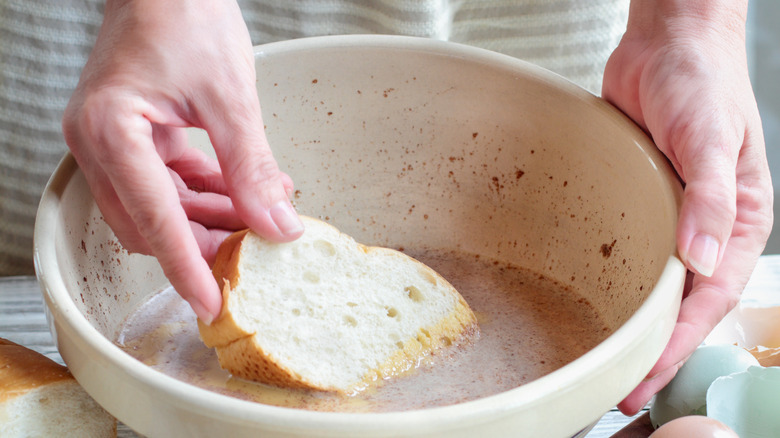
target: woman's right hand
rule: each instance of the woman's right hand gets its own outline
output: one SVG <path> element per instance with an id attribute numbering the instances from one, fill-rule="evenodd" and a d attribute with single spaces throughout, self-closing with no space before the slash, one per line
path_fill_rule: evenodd
<path id="1" fill-rule="evenodd" d="M 221 294 L 208 266 L 222 240 L 233 230 L 248 226 L 272 241 L 292 241 L 302 234 L 303 226 L 288 198 L 293 188 L 291 179 L 279 170 L 266 139 L 255 83 L 254 56 L 248 32 L 235 0 L 107 0 L 101 31 L 63 118 L 64 136 L 88 183 L 105 219 L 127 251 L 154 255 L 177 292 L 188 301 L 201 320 L 209 324 L 221 311 Z M 187 144 L 186 126 L 206 129 L 217 154 L 218 163 Z"/>

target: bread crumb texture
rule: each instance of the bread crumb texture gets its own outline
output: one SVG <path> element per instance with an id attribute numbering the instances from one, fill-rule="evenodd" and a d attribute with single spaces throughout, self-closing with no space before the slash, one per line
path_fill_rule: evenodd
<path id="1" fill-rule="evenodd" d="M 248 230 L 234 234 L 221 245 L 213 271 L 223 291 L 223 307 L 220 317 L 209 326 L 199 322 L 201 337 L 208 347 L 215 347 L 221 366 L 236 376 L 277 386 L 352 393 L 412 369 L 425 357 L 442 348 L 472 340 L 479 334 L 476 317 L 460 294 L 443 278 L 430 268 L 403 253 L 391 249 L 364 246 L 324 222 L 303 216 L 306 232 L 294 242 L 280 244 L 268 242 Z"/>
<path id="2" fill-rule="evenodd" d="M 0 437 L 6 438 L 21 437 L 89 437 L 99 438 L 116 436 L 116 420 L 94 401 L 78 383 L 67 368 L 32 350 L 4 339 L 0 338 Z"/>

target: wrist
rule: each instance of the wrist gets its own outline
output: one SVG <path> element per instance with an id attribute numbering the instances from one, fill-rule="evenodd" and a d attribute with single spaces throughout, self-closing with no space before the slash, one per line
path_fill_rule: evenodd
<path id="1" fill-rule="evenodd" d="M 748 0 L 632 0 L 629 13 L 629 17 L 626 34 L 626 38 L 640 38 L 647 39 L 661 35 L 689 35 L 694 36 L 713 32 L 717 34 L 737 36 L 744 39 Z"/>

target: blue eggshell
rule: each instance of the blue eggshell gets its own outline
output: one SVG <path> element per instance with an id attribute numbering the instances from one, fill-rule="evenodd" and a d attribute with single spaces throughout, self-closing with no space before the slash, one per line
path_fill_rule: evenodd
<path id="1" fill-rule="evenodd" d="M 689 415 L 706 415 L 707 391 L 714 380 L 720 377 L 747 370 L 751 366 L 759 366 L 756 358 L 744 349 L 733 345 L 706 345 L 698 348 L 680 369 L 672 381 L 654 397 L 650 410 L 651 423 L 656 428 L 674 419 Z"/>
<path id="2" fill-rule="evenodd" d="M 718 378 L 712 384 L 707 393 L 707 416 L 715 419 L 727 425 L 732 429 L 742 438 L 753 438 L 780 437 L 780 367 L 766 367 L 754 366 L 745 371 Z"/>

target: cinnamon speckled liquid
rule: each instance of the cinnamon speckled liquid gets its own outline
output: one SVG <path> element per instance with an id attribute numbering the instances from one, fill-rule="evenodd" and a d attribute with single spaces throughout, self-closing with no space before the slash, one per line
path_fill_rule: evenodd
<path id="1" fill-rule="evenodd" d="M 410 373 L 386 381 L 378 387 L 350 396 L 308 391 L 280 389 L 236 378 L 220 368 L 214 351 L 204 346 L 200 340 L 195 317 L 185 302 L 171 288 L 152 297 L 128 318 L 116 342 L 124 351 L 154 369 L 191 384 L 219 393 L 267 404 L 315 410 L 365 412 L 399 411 L 452 404 L 488 396 L 514 388 L 560 368 L 591 349 L 608 335 L 607 329 L 590 304 L 570 290 L 533 272 L 459 253 L 426 252 L 412 255 L 437 271 L 458 289 L 478 317 L 481 335 L 472 343 L 456 346 L 428 358 Z"/>

